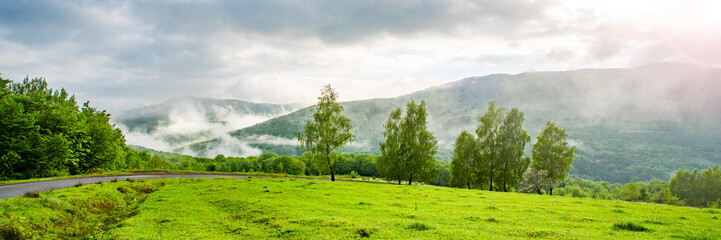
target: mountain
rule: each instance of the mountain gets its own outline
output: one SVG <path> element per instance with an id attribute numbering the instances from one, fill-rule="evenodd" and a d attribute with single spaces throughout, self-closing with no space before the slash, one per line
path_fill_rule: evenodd
<path id="1" fill-rule="evenodd" d="M 577 146 L 578 153 L 570 175 L 587 179 L 614 182 L 647 181 L 653 178 L 667 179 L 678 169 L 704 168 L 721 162 L 721 74 L 721 70 L 676 63 L 659 63 L 628 69 L 589 69 L 553 72 L 530 72 L 513 75 L 501 74 L 468 78 L 395 98 L 343 102 L 344 114 L 351 119 L 358 141 L 346 147 L 343 151 L 375 154 L 382 138 L 383 124 L 390 112 L 412 100 L 428 102 L 429 128 L 440 141 L 440 150 L 437 158 L 448 161 L 452 158 L 452 143 L 462 129 L 474 131 L 477 125 L 475 118 L 486 111 L 488 101 L 494 100 L 508 111 L 514 106 L 526 114 L 525 127 L 533 139 L 548 120 L 567 130 L 571 144 Z M 301 130 L 304 123 L 312 118 L 308 107 L 295 112 L 231 132 L 230 136 L 254 148 L 281 154 L 300 155 L 301 151 L 294 140 L 293 133 Z M 214 139 L 191 145 L 190 149 L 201 152 L 223 144 L 224 140 Z M 526 151 L 530 156 L 530 145 Z"/>
<path id="2" fill-rule="evenodd" d="M 127 110 L 112 117 L 114 123 L 118 125 L 123 131 L 129 144 L 140 145 L 164 151 L 175 151 L 181 153 L 190 153 L 183 151 L 182 147 L 194 142 L 217 138 L 222 138 L 231 130 L 247 127 L 284 114 L 300 109 L 302 106 L 298 104 L 267 104 L 228 99 L 224 100 L 192 97 L 184 97 L 169 100 L 159 104 Z M 234 146 L 242 150 L 243 146 Z"/>

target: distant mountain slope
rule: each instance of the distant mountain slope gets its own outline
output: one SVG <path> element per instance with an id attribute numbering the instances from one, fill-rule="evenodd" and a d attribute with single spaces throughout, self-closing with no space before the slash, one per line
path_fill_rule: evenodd
<path id="1" fill-rule="evenodd" d="M 661 63 L 629 69 L 590 69 L 556 72 L 532 72 L 513 75 L 501 74 L 469 78 L 395 98 L 343 102 L 344 114 L 351 119 L 358 142 L 346 147 L 345 151 L 352 152 L 377 153 L 378 142 L 382 140 L 383 123 L 392 109 L 403 106 L 410 100 L 426 100 L 429 108 L 429 127 L 440 140 L 441 149 L 437 157 L 450 161 L 453 141 L 463 128 L 472 132 L 476 126 L 475 117 L 485 112 L 488 101 L 495 99 L 499 105 L 508 108 L 517 107 L 526 114 L 525 127 L 534 138 L 546 121 L 553 121 L 567 130 L 573 144 L 578 146 L 579 153 L 571 174 L 588 179 L 616 182 L 643 181 L 653 178 L 666 179 L 679 168 L 705 167 L 721 162 L 721 70 L 682 64 Z M 300 131 L 305 122 L 311 118 L 307 107 L 298 111 L 232 132 L 231 136 L 262 150 L 284 154 L 297 154 L 301 151 L 292 143 L 293 132 Z M 202 151 L 223 142 L 217 139 L 192 145 L 191 149 Z M 261 139 L 286 139 L 283 144 Z"/>
<path id="2" fill-rule="evenodd" d="M 246 127 L 302 108 L 299 104 L 284 104 L 286 105 L 255 103 L 228 99 L 224 100 L 190 97 L 184 97 L 169 100 L 159 104 L 128 110 L 113 116 L 113 120 L 125 133 L 129 144 L 141 145 L 164 151 L 170 151 L 193 142 L 204 141 L 210 139 L 222 137 L 230 130 Z"/>

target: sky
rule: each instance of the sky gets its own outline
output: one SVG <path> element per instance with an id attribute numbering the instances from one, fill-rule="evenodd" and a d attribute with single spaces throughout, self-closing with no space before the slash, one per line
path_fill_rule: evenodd
<path id="1" fill-rule="evenodd" d="M 341 101 L 398 96 L 467 77 L 503 73 L 513 74 L 529 71 L 556 71 L 586 68 L 618 68 L 633 67 L 655 62 L 685 62 L 710 67 L 721 67 L 721 1 L 607 0 L 576 1 L 572 0 L 429 0 L 387 1 L 369 0 L 347 1 L 315 0 L 300 1 L 280 0 L 217 1 L 209 0 L 131 1 L 22 0 L 18 1 L 0 1 L 0 73 L 3 78 L 19 81 L 26 77 L 44 77 L 53 89 L 65 88 L 81 101 L 90 101 L 93 106 L 113 112 L 158 103 L 171 98 L 190 96 L 244 100 L 253 102 L 314 104 L 323 84 L 330 84 L 339 92 Z"/>

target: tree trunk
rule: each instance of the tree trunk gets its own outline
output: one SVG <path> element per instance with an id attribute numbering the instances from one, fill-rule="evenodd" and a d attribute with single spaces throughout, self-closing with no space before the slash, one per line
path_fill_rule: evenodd
<path id="1" fill-rule="evenodd" d="M 549 190 L 549 195 L 553 195 L 552 194 L 553 187 L 550 187 Z"/>
<path id="2" fill-rule="evenodd" d="M 330 156 L 327 155 L 327 162 L 329 166 L 331 177 L 331 181 L 335 181 L 334 172 L 333 166 L 332 165 L 330 161 Z"/>
<path id="3" fill-rule="evenodd" d="M 409 181 L 408 185 L 411 185 L 412 183 L 412 175 L 409 179 Z"/>
<path id="4" fill-rule="evenodd" d="M 493 191 L 493 174 L 494 170 L 492 167 L 490 170 L 489 181 L 490 179 L 489 186 L 489 191 Z"/>

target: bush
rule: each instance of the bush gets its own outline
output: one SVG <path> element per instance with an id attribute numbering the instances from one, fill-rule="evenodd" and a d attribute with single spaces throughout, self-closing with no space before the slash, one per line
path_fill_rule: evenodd
<path id="1" fill-rule="evenodd" d="M 16 240 L 25 239 L 25 237 L 21 230 L 17 227 L 7 223 L 5 224 L 0 225 L 0 238 L 10 240 Z"/>
<path id="2" fill-rule="evenodd" d="M 358 178 L 360 177 L 358 173 L 355 171 L 351 171 L 350 173 L 350 177 L 353 178 Z"/>
<path id="3" fill-rule="evenodd" d="M 708 203 L 707 207 L 712 208 L 717 208 L 721 209 L 721 198 L 715 201 Z"/>
<path id="4" fill-rule="evenodd" d="M 31 198 L 38 198 L 40 197 L 40 193 L 36 191 L 31 191 L 26 193 L 25 192 L 24 197 Z"/>
<path id="5" fill-rule="evenodd" d="M 431 229 L 430 227 L 422 223 L 416 222 L 411 224 L 407 227 L 407 229 L 411 229 L 419 231 L 422 231 Z"/>
<path id="6" fill-rule="evenodd" d="M 640 232 L 647 232 L 651 230 L 647 228 L 640 224 L 638 224 L 630 222 L 626 222 L 624 223 L 618 223 L 614 224 L 613 228 L 617 230 L 624 230 Z"/>

